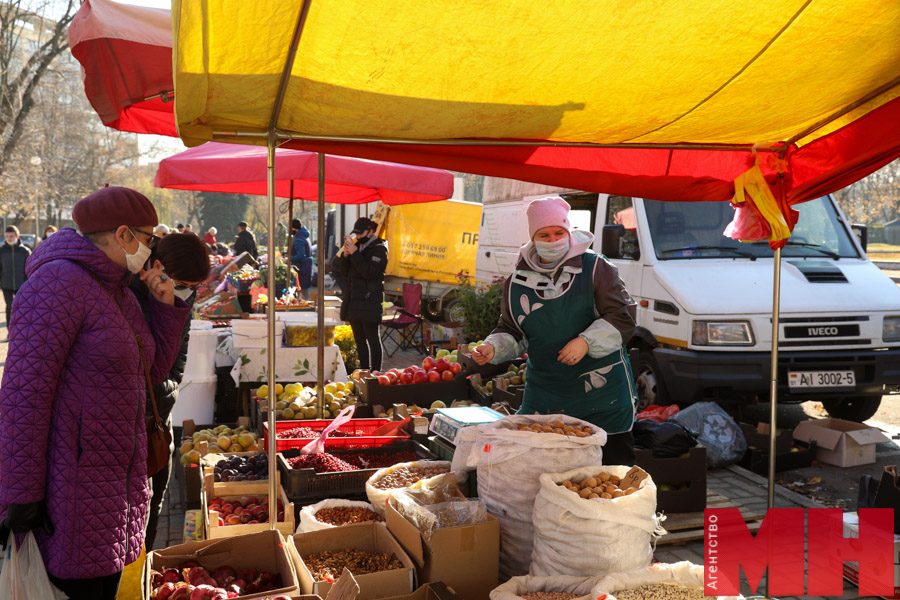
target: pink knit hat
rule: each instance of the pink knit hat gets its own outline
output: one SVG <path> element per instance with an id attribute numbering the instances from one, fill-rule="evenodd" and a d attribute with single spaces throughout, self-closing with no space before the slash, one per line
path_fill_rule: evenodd
<path id="1" fill-rule="evenodd" d="M 529 230 L 529 236 L 532 240 L 537 231 L 545 227 L 552 226 L 558 226 L 570 231 L 570 224 L 568 218 L 568 214 L 570 210 L 570 205 L 559 196 L 535 200 L 531 202 L 528 207 L 526 212 L 528 220 Z"/>

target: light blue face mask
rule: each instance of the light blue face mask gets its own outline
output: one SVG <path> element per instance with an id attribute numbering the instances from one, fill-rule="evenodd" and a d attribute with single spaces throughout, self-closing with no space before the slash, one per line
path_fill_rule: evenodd
<path id="1" fill-rule="evenodd" d="M 559 260 L 565 256 L 569 251 L 570 247 L 570 242 L 569 235 L 554 242 L 534 241 L 535 249 L 538 255 L 543 261 L 551 263 Z"/>

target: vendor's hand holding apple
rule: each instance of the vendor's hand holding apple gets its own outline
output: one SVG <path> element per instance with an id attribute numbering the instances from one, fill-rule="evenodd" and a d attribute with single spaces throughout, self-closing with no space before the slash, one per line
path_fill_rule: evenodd
<path id="1" fill-rule="evenodd" d="M 479 365 L 483 365 L 489 362 L 494 357 L 495 351 L 493 345 L 486 343 L 475 347 L 472 351 L 472 359 Z"/>

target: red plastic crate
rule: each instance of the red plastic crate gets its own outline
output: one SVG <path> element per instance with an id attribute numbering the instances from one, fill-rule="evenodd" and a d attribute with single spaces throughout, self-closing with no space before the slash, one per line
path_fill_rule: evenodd
<path id="1" fill-rule="evenodd" d="M 363 419 L 352 419 L 339 427 L 337 431 L 358 433 L 353 437 L 334 437 L 330 436 L 324 441 L 327 449 L 355 449 L 385 446 L 399 440 L 408 440 L 412 436 L 406 432 L 393 436 L 374 436 L 370 434 L 383 425 L 391 423 L 392 419 L 382 418 L 365 418 Z M 323 431 L 333 420 L 291 420 L 289 421 L 276 421 L 276 434 L 295 427 L 308 427 L 317 431 Z M 276 440 L 276 451 L 280 452 L 293 448 L 300 449 L 315 438 Z M 264 447 L 268 450 L 268 422 L 264 422 Z"/>

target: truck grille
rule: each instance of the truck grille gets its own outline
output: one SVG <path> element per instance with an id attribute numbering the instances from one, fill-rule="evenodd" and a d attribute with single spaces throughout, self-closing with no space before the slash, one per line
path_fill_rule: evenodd
<path id="1" fill-rule="evenodd" d="M 833 317 L 791 317 L 782 319 L 782 337 L 784 341 L 779 342 L 780 347 L 798 347 L 851 345 L 856 346 L 867 345 L 871 343 L 871 339 L 861 339 L 860 324 L 870 321 L 868 316 L 835 316 Z"/>

